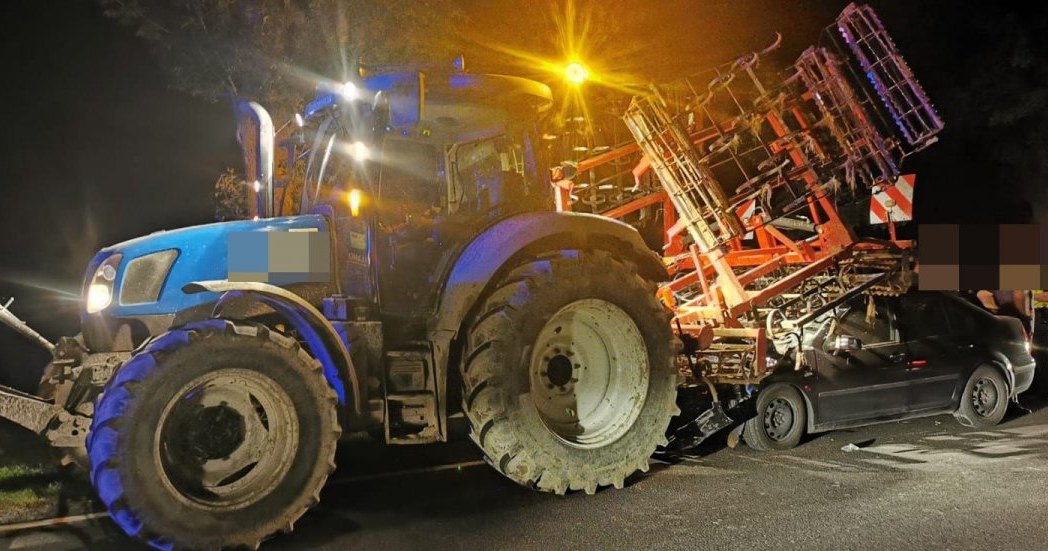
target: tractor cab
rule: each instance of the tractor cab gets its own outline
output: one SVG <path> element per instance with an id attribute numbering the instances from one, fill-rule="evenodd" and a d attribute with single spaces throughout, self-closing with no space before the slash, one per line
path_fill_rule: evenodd
<path id="1" fill-rule="evenodd" d="M 441 277 L 458 250 L 483 229 L 511 213 L 542 210 L 549 200 L 548 165 L 537 146 L 539 122 L 552 103 L 549 87 L 537 82 L 512 76 L 470 74 L 457 71 L 429 72 L 394 70 L 369 74 L 353 82 L 324 86 L 303 112 L 298 138 L 305 167 L 300 197 L 290 201 L 299 214 L 324 213 L 334 221 L 341 288 L 345 294 L 378 306 L 383 313 L 413 318 L 432 313 Z"/>

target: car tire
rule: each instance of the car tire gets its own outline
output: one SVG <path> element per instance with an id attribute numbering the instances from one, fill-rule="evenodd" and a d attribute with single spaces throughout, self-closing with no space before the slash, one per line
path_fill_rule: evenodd
<path id="1" fill-rule="evenodd" d="M 756 451 L 773 451 L 790 449 L 798 445 L 806 431 L 807 419 L 807 408 L 804 400 L 797 388 L 784 384 L 777 384 L 760 391 L 756 401 L 756 416 L 746 421 L 742 436 L 747 445 Z"/>
<path id="2" fill-rule="evenodd" d="M 999 424 L 1006 412 L 1008 406 L 1009 390 L 1006 380 L 999 370 L 990 366 L 980 366 L 972 374 L 966 384 L 957 409 L 954 416 L 962 426 L 977 428 L 988 428 Z"/>

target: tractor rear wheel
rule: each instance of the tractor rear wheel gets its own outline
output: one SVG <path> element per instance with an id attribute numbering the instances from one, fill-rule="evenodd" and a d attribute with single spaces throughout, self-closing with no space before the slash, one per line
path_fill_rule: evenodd
<path id="1" fill-rule="evenodd" d="M 502 279 L 485 301 L 469 330 L 463 365 L 464 409 L 472 425 L 471 436 L 497 470 L 521 485 L 562 494 L 571 489 L 592 493 L 605 484 L 622 488 L 625 478 L 638 470 L 647 471 L 649 458 L 659 444 L 666 444 L 665 433 L 672 416 L 679 412 L 675 404 L 677 376 L 673 362 L 674 347 L 668 312 L 655 298 L 655 285 L 638 275 L 633 266 L 596 251 L 567 251 L 523 265 Z"/>
<path id="2" fill-rule="evenodd" d="M 118 370 L 99 399 L 87 443 L 93 485 L 115 522 L 129 534 L 158 547 L 194 548 L 256 547 L 264 538 L 291 530 L 294 522 L 319 500 L 320 490 L 334 466 L 334 452 L 340 431 L 336 414 L 336 397 L 322 376 L 320 365 L 290 338 L 260 326 L 235 324 L 224 320 L 207 320 L 175 329 L 149 342 Z"/>

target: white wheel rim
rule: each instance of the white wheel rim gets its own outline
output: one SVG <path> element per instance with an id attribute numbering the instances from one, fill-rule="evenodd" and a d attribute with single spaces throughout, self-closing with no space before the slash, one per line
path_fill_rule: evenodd
<path id="1" fill-rule="evenodd" d="M 179 499 L 188 504 L 214 510 L 238 510 L 267 496 L 287 475 L 299 443 L 299 422 L 292 399 L 279 384 L 268 376 L 252 370 L 232 368 L 218 370 L 198 377 L 181 388 L 166 404 L 154 437 L 154 461 L 163 484 Z M 179 415 L 188 416 L 219 407 L 241 417 L 241 436 L 222 457 L 192 457 L 178 429 Z"/>
<path id="2" fill-rule="evenodd" d="M 568 304 L 551 317 L 539 333 L 531 359 L 530 378 L 531 398 L 546 428 L 564 442 L 579 448 L 599 448 L 615 442 L 632 427 L 644 405 L 649 383 L 649 371 L 647 346 L 637 326 L 627 313 L 614 304 L 598 299 L 585 299 Z"/>

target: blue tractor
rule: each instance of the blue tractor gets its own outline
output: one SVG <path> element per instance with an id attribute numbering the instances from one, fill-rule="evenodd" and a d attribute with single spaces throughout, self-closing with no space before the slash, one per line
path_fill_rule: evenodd
<path id="1" fill-rule="evenodd" d="M 250 175 L 251 218 L 160 232 L 101 249 L 85 271 L 82 334 L 48 343 L 2 307 L 0 318 L 53 351 L 37 396 L 0 387 L 0 414 L 40 434 L 67 459 L 89 467 L 91 481 L 114 519 L 127 533 L 160 548 L 255 547 L 264 539 L 289 530 L 313 504 L 333 468 L 339 435 L 367 431 L 391 444 L 425 444 L 448 439 L 448 417 L 462 411 L 472 427 L 471 437 L 494 468 L 521 485 L 554 493 L 622 485 L 627 476 L 646 467 L 676 411 L 676 372 L 669 311 L 655 298 L 656 284 L 668 277 L 661 262 L 631 226 L 598 216 L 553 212 L 549 156 L 542 145 L 542 122 L 552 103 L 549 87 L 527 79 L 435 68 L 379 70 L 338 86 L 325 86 L 297 119 L 299 129 L 287 145 L 305 169 L 305 183 L 295 201 L 278 198 L 272 177 L 274 128 L 263 108 L 241 104 L 238 128 Z"/>

